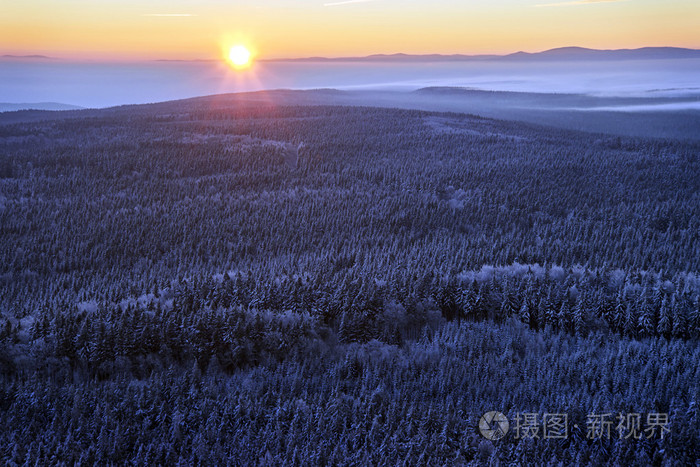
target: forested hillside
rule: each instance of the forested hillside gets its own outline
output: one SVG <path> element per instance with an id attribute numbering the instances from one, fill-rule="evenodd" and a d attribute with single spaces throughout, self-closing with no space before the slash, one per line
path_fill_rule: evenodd
<path id="1" fill-rule="evenodd" d="M 0 458 L 14 464 L 92 463 L 282 465 L 458 465 L 505 461 L 633 465 L 689 465 L 700 459 L 700 143 L 600 136 L 454 114 L 355 107 L 265 105 L 232 96 L 74 113 L 64 117 L 0 125 L 0 424 Z M 514 438 L 490 441 L 478 434 L 479 416 L 494 409 L 514 418 L 516 413 L 568 413 L 571 434 L 564 440 Z M 666 436 L 592 439 L 585 433 L 588 413 L 668 413 Z"/>

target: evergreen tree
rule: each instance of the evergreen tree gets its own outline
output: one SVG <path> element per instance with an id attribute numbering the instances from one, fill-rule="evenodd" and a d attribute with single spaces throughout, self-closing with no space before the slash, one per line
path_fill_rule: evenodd
<path id="1" fill-rule="evenodd" d="M 531 327 L 531 316 L 530 307 L 527 300 L 524 300 L 518 314 L 521 321 L 522 322 L 527 325 Z"/>
<path id="2" fill-rule="evenodd" d="M 685 302 L 683 299 L 677 300 L 675 296 L 672 299 L 671 307 L 673 316 L 672 336 L 679 338 L 683 338 L 687 336 L 688 332 L 688 326 L 687 313 L 688 311 L 685 306 Z"/>
<path id="3" fill-rule="evenodd" d="M 637 334 L 639 318 L 637 318 L 636 308 L 632 304 L 628 302 L 625 314 L 624 333 L 626 336 L 635 337 Z"/>
<path id="4" fill-rule="evenodd" d="M 639 318 L 638 327 L 640 336 L 650 336 L 654 334 L 656 329 L 656 324 L 654 321 L 654 314 L 651 303 L 647 300 L 640 299 L 640 302 L 638 302 L 637 306 L 639 310 Z"/>
<path id="5" fill-rule="evenodd" d="M 659 313 L 659 321 L 657 327 L 657 332 L 658 334 L 667 338 L 670 337 L 673 326 L 672 314 L 672 310 L 668 303 L 667 299 L 664 298 L 661 305 Z"/>
<path id="6" fill-rule="evenodd" d="M 573 322 L 573 330 L 575 334 L 580 335 L 584 334 L 586 331 L 585 317 L 586 311 L 586 301 L 584 297 L 580 297 L 575 306 L 573 310 L 572 320 Z"/>
<path id="7" fill-rule="evenodd" d="M 540 306 L 542 312 L 544 316 L 543 324 L 549 325 L 555 327 L 558 325 L 559 317 L 554 304 L 550 292 L 550 294 L 542 299 Z M 542 323 L 542 321 L 539 322 Z"/>
<path id="8" fill-rule="evenodd" d="M 565 297 L 561 304 L 558 312 L 557 317 L 556 323 L 559 328 L 563 330 L 571 331 L 573 327 L 573 322 L 571 308 L 568 299 Z"/>

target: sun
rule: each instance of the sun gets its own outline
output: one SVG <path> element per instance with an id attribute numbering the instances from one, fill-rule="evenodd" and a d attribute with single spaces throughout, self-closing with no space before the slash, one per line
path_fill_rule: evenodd
<path id="1" fill-rule="evenodd" d="M 241 45 L 235 45 L 230 48 L 228 55 L 228 59 L 235 68 L 240 69 L 250 66 L 252 57 L 251 53 L 245 46 Z"/>

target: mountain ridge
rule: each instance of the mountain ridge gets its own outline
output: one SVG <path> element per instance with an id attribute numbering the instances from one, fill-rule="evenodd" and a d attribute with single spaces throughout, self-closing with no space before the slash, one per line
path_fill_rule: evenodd
<path id="1" fill-rule="evenodd" d="M 40 55 L 36 54 L 32 55 L 21 55 L 5 54 L 1 56 L 0 57 L 0 58 L 5 59 L 39 59 L 43 60 L 52 59 L 54 58 L 44 55 Z"/>
<path id="2" fill-rule="evenodd" d="M 507 54 L 418 54 L 397 53 L 387 54 L 374 54 L 363 56 L 333 57 L 316 56 L 287 58 L 262 58 L 256 61 L 264 62 L 415 62 L 486 61 L 490 60 L 503 61 L 521 61 L 525 60 L 540 61 L 609 60 L 616 60 L 683 59 L 700 58 L 700 49 L 662 46 L 663 47 L 645 47 L 633 49 L 595 49 L 576 46 L 566 46 L 535 52 L 519 51 Z M 0 56 L 0 60 L 55 60 L 54 57 L 42 55 L 18 55 L 7 54 Z M 219 59 L 161 59 L 149 60 L 156 62 L 218 62 Z"/>
<path id="3" fill-rule="evenodd" d="M 386 54 L 374 54 L 366 56 L 348 57 L 323 57 L 319 56 L 298 58 L 274 59 L 264 59 L 259 61 L 268 62 L 332 62 L 336 61 L 355 62 L 365 62 L 388 61 L 396 62 L 439 61 L 524 60 L 575 60 L 582 59 L 605 60 L 668 59 L 700 58 L 700 50 L 696 49 L 673 47 L 646 47 L 634 49 L 595 49 L 573 46 L 550 49 L 535 53 L 520 51 L 504 55 L 490 54 L 477 55 L 459 54 L 408 54 L 404 53 Z"/>
<path id="4" fill-rule="evenodd" d="M 68 104 L 56 102 L 21 103 L 14 103 L 0 102 L 0 112 L 11 112 L 27 110 L 63 111 L 66 110 L 79 110 L 84 109 L 84 107 Z"/>

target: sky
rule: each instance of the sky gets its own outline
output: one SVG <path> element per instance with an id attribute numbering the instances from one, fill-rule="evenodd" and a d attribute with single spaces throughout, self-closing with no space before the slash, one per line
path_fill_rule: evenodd
<path id="1" fill-rule="evenodd" d="M 100 60 L 203 59 L 222 58 L 231 45 L 244 44 L 259 58 L 271 59 L 316 56 L 359 56 L 380 53 L 504 54 L 519 51 L 535 52 L 557 47 L 576 46 L 607 49 L 652 46 L 700 47 L 700 0 L 257 0 L 0 0 L 0 55 L 40 54 L 59 58 Z"/>

